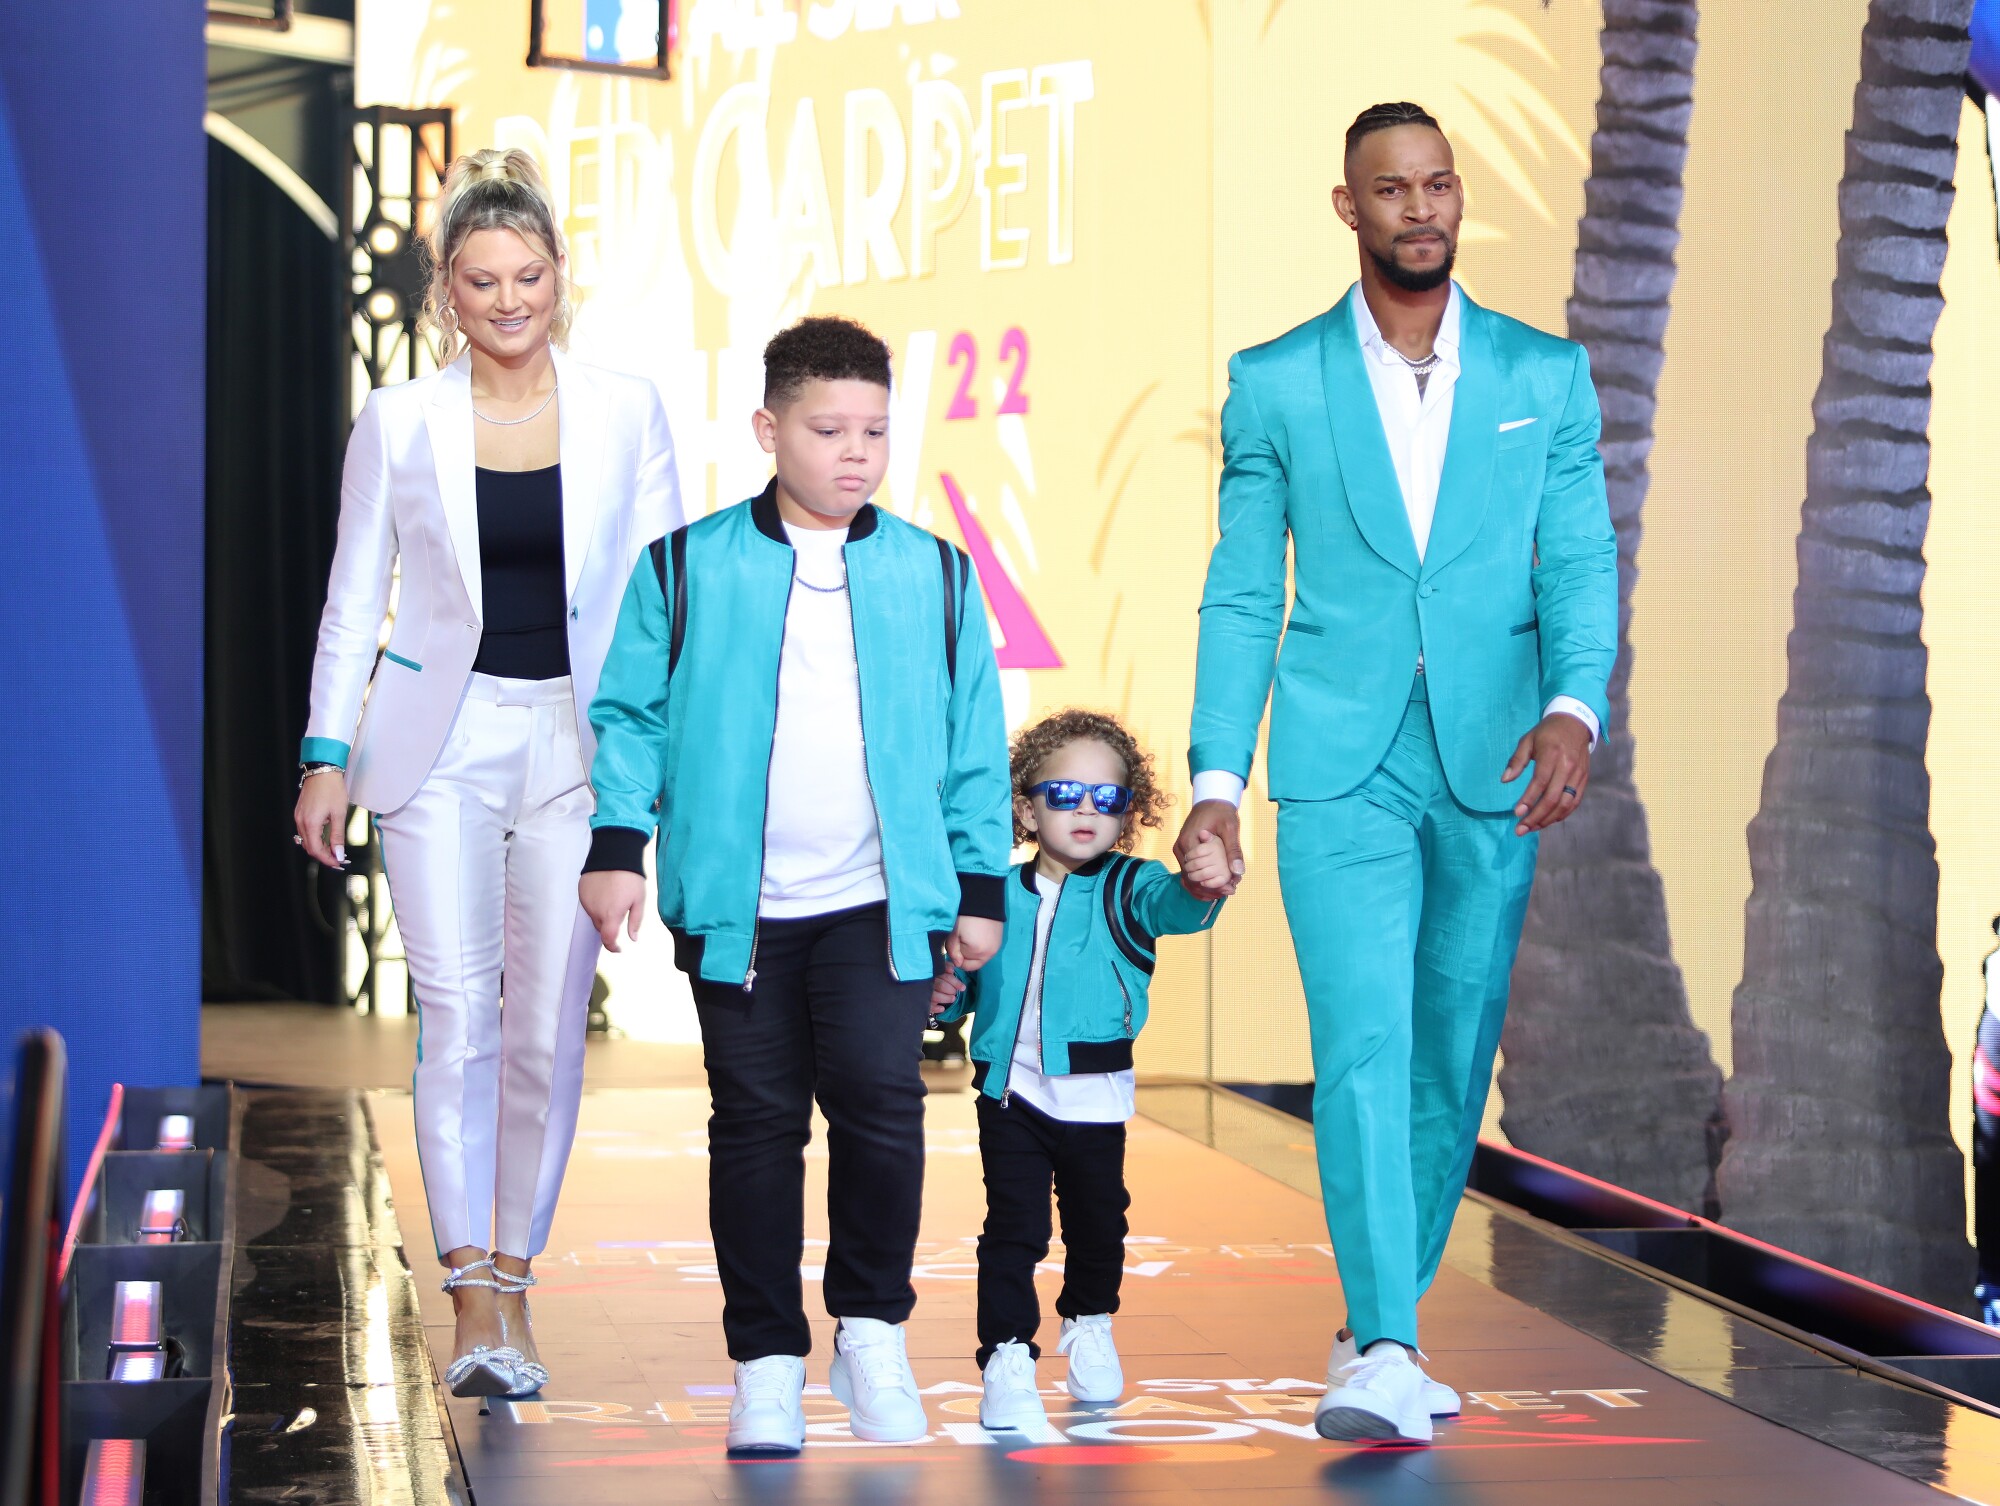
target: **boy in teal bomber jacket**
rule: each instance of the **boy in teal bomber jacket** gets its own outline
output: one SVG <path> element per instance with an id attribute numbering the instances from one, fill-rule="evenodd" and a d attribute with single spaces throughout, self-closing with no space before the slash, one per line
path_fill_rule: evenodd
<path id="1" fill-rule="evenodd" d="M 1162 864 L 1126 855 L 1138 824 L 1157 827 L 1165 804 L 1147 755 L 1119 722 L 1098 713 L 1068 709 L 1019 734 L 1011 755 L 1016 839 L 1036 843 L 1037 857 L 1018 866 L 1007 881 L 1007 930 L 1000 952 L 967 982 L 949 972 L 937 978 L 931 1002 L 942 1018 L 974 1014 L 971 1046 L 988 1213 L 978 1247 L 978 1361 L 984 1376 L 981 1420 L 988 1428 L 1038 1430 L 1047 1420 L 1034 1375 L 1041 1313 L 1033 1277 L 1050 1244 L 1050 1188 L 1060 1200 L 1065 1257 L 1061 1350 L 1068 1358 L 1068 1389 L 1078 1401 L 1114 1401 L 1125 1384 L 1110 1330 L 1122 1276 L 1129 1196 L 1124 1183 L 1125 1123 L 1134 1110 L 1133 1040 L 1145 1022 L 1156 937 L 1200 931 L 1212 924 L 1219 901 L 1196 900 Z M 1219 842 L 1198 847 L 1183 872 L 1188 882 L 1218 890 L 1229 886 L 1228 861 Z"/>
<path id="2" fill-rule="evenodd" d="M 685 526 L 639 559 L 593 701 L 595 830 L 580 897 L 608 948 L 637 931 L 644 900 L 642 852 L 658 830 L 658 908 L 692 983 L 710 1087 L 710 1216 L 736 1381 L 727 1441 L 731 1451 L 794 1454 L 804 1445 L 802 1394 L 811 1339 L 801 1295 L 805 1153 L 815 1098 L 830 1124 L 825 1307 L 839 1321 L 829 1382 L 857 1438 L 877 1443 L 921 1441 L 929 1431 L 904 1344 L 924 1169 L 921 1037 L 938 966 L 980 967 L 1000 945 L 1009 832 L 1005 726 L 996 665 L 975 578 L 962 553 L 869 503 L 888 465 L 888 347 L 855 323 L 813 317 L 776 336 L 767 349 L 765 402 L 753 425 L 777 472 L 763 495 Z"/>

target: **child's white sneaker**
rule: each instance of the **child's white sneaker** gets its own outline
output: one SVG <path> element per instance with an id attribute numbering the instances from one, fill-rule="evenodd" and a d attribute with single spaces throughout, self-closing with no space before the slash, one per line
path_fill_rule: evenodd
<path id="1" fill-rule="evenodd" d="M 1068 1358 L 1067 1388 L 1074 1399 L 1085 1402 L 1112 1402 L 1122 1396 L 1125 1384 L 1121 1363 L 1112 1338 L 1110 1314 L 1099 1314 L 1064 1320 L 1059 1348 Z"/>
<path id="2" fill-rule="evenodd" d="M 837 1329 L 829 1382 L 833 1396 L 850 1410 L 849 1431 L 859 1440 L 882 1443 L 910 1443 L 928 1436 L 928 1422 L 907 1358 L 903 1328 L 882 1321 L 865 1318 L 841 1318 Z"/>
<path id="3" fill-rule="evenodd" d="M 1037 1431 L 1047 1423 L 1047 1412 L 1037 1386 L 1035 1360 L 1028 1346 L 1018 1341 L 1009 1341 L 996 1346 L 984 1369 L 980 1421 L 989 1430 Z"/>
<path id="4" fill-rule="evenodd" d="M 805 1381 L 805 1360 L 799 1356 L 777 1355 L 740 1363 L 735 1368 L 735 1390 L 728 1421 L 727 1448 L 733 1452 L 797 1454 L 802 1451 L 805 1433 L 801 1398 Z"/>

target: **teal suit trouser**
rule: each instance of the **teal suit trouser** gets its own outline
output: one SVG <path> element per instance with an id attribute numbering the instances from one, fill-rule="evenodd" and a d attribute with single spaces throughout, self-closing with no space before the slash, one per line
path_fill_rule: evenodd
<path id="1" fill-rule="evenodd" d="M 1334 800 L 1280 802 L 1277 839 L 1279 877 L 1308 1005 L 1315 1076 L 1314 1125 L 1325 1211 L 1354 1334 L 1362 1347 L 1381 1337 L 1417 1345 L 1416 1305 L 1437 1271 L 1471 1163 L 1502 1030 L 1511 971 L 1532 883 L 1538 838 L 1515 836 L 1513 815 L 1472 812 L 1455 801 L 1446 783 L 1420 674 L 1399 730 L 1383 762 L 1355 791 Z"/>

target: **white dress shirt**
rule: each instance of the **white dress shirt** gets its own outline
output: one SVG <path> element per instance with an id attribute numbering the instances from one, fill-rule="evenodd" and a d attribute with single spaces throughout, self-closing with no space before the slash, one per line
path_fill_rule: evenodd
<path id="1" fill-rule="evenodd" d="M 1351 298 L 1362 356 L 1406 510 L 1418 560 L 1423 561 L 1431 531 L 1447 450 L 1455 389 L 1460 372 L 1461 291 L 1453 281 L 1433 349 L 1439 359 L 1420 394 L 1411 365 L 1384 338 L 1364 295 Z M 1194 775 L 1192 802 L 1212 799 L 1240 804 L 1245 780 L 1231 772 L 1211 769 Z M 1594 746 L 1601 732 L 1594 712 L 1581 700 L 1559 695 L 1550 700 L 1544 715 L 1562 712 L 1584 721 Z"/>

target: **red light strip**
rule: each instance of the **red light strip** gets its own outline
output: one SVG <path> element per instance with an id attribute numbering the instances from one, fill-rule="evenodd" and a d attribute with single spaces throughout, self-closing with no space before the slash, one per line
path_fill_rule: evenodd
<path id="1" fill-rule="evenodd" d="M 124 1089 L 122 1084 L 113 1083 L 110 1090 L 108 1108 L 97 1142 L 85 1167 L 65 1237 L 57 1279 L 59 1283 L 66 1279 L 83 1226 L 97 1198 L 102 1167 L 111 1142 L 122 1120 Z"/>
<path id="2" fill-rule="evenodd" d="M 143 1492 L 146 1442 L 138 1439 L 101 1439 L 89 1443 L 80 1500 L 83 1506 L 139 1506 Z"/>
<path id="3" fill-rule="evenodd" d="M 1989 1337 L 1992 1331 L 1972 1318 L 1935 1306 L 1909 1294 L 1886 1287 L 1761 1240 L 1732 1227 L 1726 1227 L 1533 1154 L 1487 1140 L 1480 1141 L 1512 1158 L 1545 1167 L 1575 1181 L 1608 1191 L 1616 1196 L 1672 1216 L 1686 1228 L 1707 1231 L 1738 1245 L 1765 1251 L 1787 1262 L 1920 1311 L 1931 1317 Z"/>

